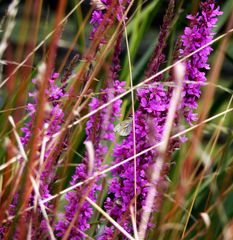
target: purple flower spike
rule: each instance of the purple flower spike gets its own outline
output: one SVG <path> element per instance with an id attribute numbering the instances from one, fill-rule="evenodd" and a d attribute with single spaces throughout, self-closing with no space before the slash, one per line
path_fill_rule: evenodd
<path id="1" fill-rule="evenodd" d="M 82 232 L 84 232 L 90 228 L 89 222 L 93 214 L 93 210 L 91 206 L 83 197 L 85 194 L 94 201 L 96 201 L 97 195 L 101 188 L 98 181 L 96 178 L 92 185 L 78 188 L 74 191 L 66 195 L 67 204 L 65 207 L 65 213 L 61 218 L 56 225 L 57 235 L 59 237 L 63 236 L 66 232 L 72 219 L 74 224 L 69 235 L 69 239 L 75 239 L 80 240 L 84 238 Z M 122 100 L 117 100 L 110 106 L 91 116 L 86 125 L 86 141 L 92 141 L 95 155 L 94 172 L 103 169 L 102 162 L 103 164 L 104 157 L 108 150 L 108 141 L 115 141 L 114 128 L 114 124 L 113 124 L 120 115 L 120 109 Z M 97 109 L 100 106 L 106 103 L 116 96 L 124 91 L 125 82 L 121 82 L 117 79 L 120 68 L 119 60 L 119 56 L 121 49 L 121 34 L 117 40 L 113 57 L 113 62 L 110 71 L 107 87 L 101 91 L 102 93 L 100 98 L 93 98 L 89 105 L 90 111 Z M 79 182 L 85 180 L 89 177 L 87 173 L 88 171 L 88 158 L 85 156 L 82 163 L 78 165 L 70 183 L 70 185 L 74 185 Z M 77 212 L 79 213 L 76 218 Z"/>
<path id="2" fill-rule="evenodd" d="M 184 33 L 181 37 L 182 44 L 182 48 L 180 51 L 180 57 L 183 57 L 191 53 L 206 44 L 212 41 L 214 34 L 212 31 L 217 21 L 217 16 L 222 14 L 219 7 L 215 7 L 215 1 L 213 0 L 201 1 L 200 10 L 195 16 L 191 15 L 188 15 L 187 18 L 190 22 L 190 26 L 185 28 Z M 197 82 L 184 84 L 182 108 L 184 112 L 184 115 L 188 123 L 190 124 L 197 119 L 197 115 L 193 112 L 197 107 L 197 101 L 201 94 L 200 88 L 202 83 L 206 81 L 206 77 L 205 70 L 209 70 L 210 68 L 209 64 L 207 64 L 208 58 L 213 49 L 209 46 L 202 50 L 192 56 L 186 63 L 186 73 L 185 80 Z"/>
<path id="3" fill-rule="evenodd" d="M 40 195 L 42 200 L 51 196 L 51 185 L 55 179 L 55 175 L 57 167 L 57 162 L 59 158 L 59 154 L 62 150 L 57 151 L 57 157 L 50 156 L 50 154 L 53 150 L 54 146 L 53 139 L 53 135 L 57 133 L 60 130 L 64 120 L 64 114 L 62 108 L 61 102 L 57 100 L 60 100 L 67 95 L 56 85 L 56 80 L 59 76 L 59 73 L 54 73 L 49 80 L 48 88 L 45 92 L 45 94 L 47 101 L 45 105 L 45 115 L 43 121 L 43 127 L 38 136 L 39 150 L 37 154 L 37 158 L 42 160 L 38 169 L 37 168 L 40 180 L 39 189 Z M 33 91 L 35 92 L 29 93 L 29 97 L 33 98 L 33 102 L 27 104 L 27 111 L 29 112 L 30 120 L 24 126 L 21 130 L 23 133 L 23 137 L 21 137 L 21 141 L 25 148 L 26 149 L 30 140 L 32 136 L 32 132 L 33 122 L 35 118 L 35 113 L 38 102 L 38 90 Z M 47 224 L 43 217 L 43 215 L 38 205 L 38 212 L 36 213 L 28 211 L 25 221 L 31 221 L 36 223 L 37 221 L 41 222 L 40 227 L 32 225 L 32 238 L 37 239 L 38 235 L 39 234 L 43 233 L 44 236 L 48 236 Z M 18 198 L 21 193 L 17 192 L 14 197 L 9 207 L 9 212 L 10 216 L 14 216 L 16 207 L 18 202 Z M 34 190 L 30 197 L 30 202 L 28 207 L 34 206 L 35 196 Z M 53 206 L 51 204 L 45 203 L 47 210 L 52 211 Z M 7 228 L 7 227 L 10 222 L 3 226 L 0 227 L 0 231 Z M 37 85 L 38 79 L 32 79 L 33 84 Z M 41 159 L 42 147 L 44 153 Z M 45 146 L 42 146 L 44 142 L 45 142 Z M 16 229 L 16 234 L 18 230 L 20 229 Z M 0 237 L 1 239 L 1 232 Z"/>

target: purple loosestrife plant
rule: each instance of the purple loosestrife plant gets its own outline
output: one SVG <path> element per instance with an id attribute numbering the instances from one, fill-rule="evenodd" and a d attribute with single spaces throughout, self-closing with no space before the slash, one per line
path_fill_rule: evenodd
<path id="1" fill-rule="evenodd" d="M 184 33 L 181 37 L 182 44 L 182 48 L 180 51 L 180 57 L 183 57 L 187 55 L 208 43 L 213 39 L 214 34 L 212 31 L 217 21 L 217 16 L 221 15 L 220 7 L 215 7 L 215 0 L 208 0 L 200 3 L 200 11 L 195 15 L 188 15 L 187 18 L 190 22 L 190 26 L 185 28 Z M 184 112 L 184 116 L 189 124 L 190 124 L 197 119 L 197 115 L 192 111 L 198 107 L 197 101 L 201 94 L 200 86 L 206 81 L 205 71 L 209 70 L 210 66 L 207 62 L 212 49 L 210 45 L 192 56 L 186 63 L 186 73 L 185 80 L 196 82 L 184 84 L 183 95 L 182 108 Z"/>
<path id="2" fill-rule="evenodd" d="M 58 132 L 61 128 L 62 124 L 64 120 L 64 115 L 63 111 L 61 107 L 61 99 L 66 96 L 62 88 L 56 84 L 56 80 L 59 76 L 59 74 L 55 72 L 49 80 L 49 85 L 46 91 L 47 102 L 45 108 L 46 114 L 43 124 L 44 128 L 41 132 L 40 139 L 41 137 L 41 143 L 45 140 L 45 152 L 43 160 L 44 166 L 40 176 L 40 190 L 41 198 L 44 199 L 50 196 L 49 185 L 53 182 L 55 175 L 57 159 L 53 159 L 50 154 L 54 146 L 53 139 L 53 135 Z M 34 103 L 29 103 L 27 108 L 31 117 L 31 121 L 26 123 L 25 127 L 21 129 L 24 135 L 21 139 L 22 143 L 26 146 L 31 136 L 31 132 L 32 124 L 35 114 L 36 106 L 38 101 L 37 96 L 37 91 L 32 92 L 28 95 L 34 99 Z M 33 78 L 33 83 L 37 85 L 39 80 Z M 40 152 L 42 147 L 40 146 Z M 42 157 L 38 155 L 39 158 Z"/>
<path id="3" fill-rule="evenodd" d="M 162 83 L 155 87 L 149 86 L 148 87 L 137 91 L 137 95 L 139 102 L 139 106 L 135 114 L 136 151 L 140 152 L 161 141 L 165 124 L 171 97 L 172 90 L 164 87 Z M 105 203 L 105 207 L 110 215 L 129 232 L 132 234 L 133 232 L 129 211 L 129 205 L 133 203 L 134 193 L 134 169 L 133 162 L 129 162 L 113 170 L 113 178 L 109 188 L 109 195 Z M 187 16 L 191 21 L 190 27 L 185 28 L 185 32 L 182 38 L 183 48 L 180 52 L 182 57 L 197 49 L 212 40 L 213 36 L 212 30 L 217 20 L 217 16 L 221 14 L 219 7 L 215 8 L 214 1 L 208 0 L 200 3 L 200 12 L 195 16 Z M 155 149 L 142 155 L 136 159 L 137 169 L 137 205 L 138 215 L 137 220 L 140 221 L 140 211 L 144 206 L 149 184 L 154 184 L 157 189 L 158 194 L 155 198 L 153 211 L 158 211 L 162 195 L 166 188 L 167 182 L 165 178 L 169 168 L 169 164 L 165 164 L 159 181 L 155 183 L 150 183 L 148 180 L 150 174 L 148 170 L 151 165 L 156 159 L 157 154 Z M 201 82 L 205 81 L 205 73 L 201 70 L 210 68 L 207 63 L 208 57 L 212 49 L 208 47 L 191 57 L 186 63 L 187 72 L 186 79 Z M 178 109 L 183 109 L 185 117 L 189 123 L 196 119 L 192 111 L 197 105 L 197 100 L 200 95 L 200 85 L 192 84 L 184 84 L 182 105 Z M 128 158 L 133 156 L 133 132 L 120 144 L 114 148 L 115 163 L 118 163 Z M 165 58 L 161 57 L 151 61 L 146 73 L 147 77 L 157 72 L 159 65 Z M 181 136 L 180 140 L 170 141 L 168 149 L 168 156 L 178 148 L 183 139 Z M 104 240 L 115 236 L 113 227 L 106 227 L 102 235 L 99 239 Z M 167 32 L 165 31 L 159 38 L 158 46 L 164 46 L 164 42 Z M 178 113 L 174 122 L 174 128 L 178 123 Z M 169 26 L 166 17 L 163 25 Z M 155 81 L 160 81 L 161 77 L 155 79 Z M 157 47 L 154 52 L 158 52 L 159 47 Z M 163 56 L 161 50 L 159 56 Z"/>
<path id="4" fill-rule="evenodd" d="M 62 98 L 66 96 L 64 89 L 60 87 L 55 83 L 58 78 L 59 74 L 54 72 L 49 80 L 49 85 L 45 93 L 47 100 L 45 107 L 45 117 L 43 121 L 43 128 L 39 136 L 40 140 L 38 142 L 40 143 L 39 150 L 37 156 L 38 162 L 38 166 L 37 170 L 38 174 L 39 190 L 40 196 L 42 200 L 47 198 L 51 196 L 51 187 L 55 180 L 55 175 L 57 167 L 58 160 L 61 153 L 61 149 L 58 150 L 56 156 L 50 156 L 52 151 L 54 147 L 54 140 L 53 135 L 57 133 L 61 128 L 62 124 L 64 120 L 64 115 L 61 102 Z M 29 114 L 30 119 L 21 130 L 24 135 L 21 139 L 23 146 L 27 149 L 31 136 L 32 129 L 35 116 L 36 107 L 38 103 L 38 90 L 33 91 L 35 92 L 29 93 L 29 97 L 33 98 L 33 102 L 27 104 L 27 110 Z M 36 239 L 41 232 L 46 236 L 48 234 L 46 221 L 45 221 L 40 208 L 36 215 L 32 212 L 28 212 L 27 216 L 25 221 L 29 221 L 30 218 L 33 218 L 32 223 L 32 236 Z M 12 217 L 15 213 L 15 209 L 17 205 L 19 193 L 16 193 L 12 202 L 10 206 L 9 213 Z M 39 79 L 35 77 L 32 81 L 34 85 L 38 88 L 41 84 Z M 30 204 L 33 205 L 35 204 L 35 195 L 34 190 L 31 195 L 31 199 Z M 53 206 L 47 202 L 46 207 L 52 210 Z M 37 222 L 41 223 L 40 224 L 40 229 L 37 228 Z M 24 161 L 22 158 L 20 162 Z"/>

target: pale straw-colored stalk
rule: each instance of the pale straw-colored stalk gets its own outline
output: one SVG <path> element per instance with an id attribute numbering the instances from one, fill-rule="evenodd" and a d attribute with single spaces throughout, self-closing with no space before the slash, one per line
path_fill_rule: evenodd
<path id="1" fill-rule="evenodd" d="M 16 128 L 14 120 L 12 116 L 10 116 L 8 117 L 9 121 L 13 127 L 13 132 L 15 136 L 19 149 L 19 151 L 21 154 L 21 155 L 26 162 L 28 159 L 23 145 L 18 134 L 16 130 Z"/>
<path id="2" fill-rule="evenodd" d="M 30 218 L 28 230 L 27 236 L 27 240 L 31 240 L 32 238 L 32 219 Z"/>
<path id="3" fill-rule="evenodd" d="M 131 204 L 129 208 L 130 210 L 130 212 L 132 224 L 134 233 L 135 240 L 139 240 L 137 228 L 137 224 L 135 220 L 136 218 L 134 215 L 134 209 Z"/>
<path id="4" fill-rule="evenodd" d="M 129 239 L 131 240 L 135 240 L 135 238 L 134 238 L 121 226 L 112 218 L 100 207 L 88 197 L 86 197 L 86 200 L 98 211 L 110 222 L 123 234 Z"/>
<path id="5" fill-rule="evenodd" d="M 85 141 L 84 143 L 86 147 L 88 155 L 88 176 L 89 176 L 93 175 L 94 167 L 94 157 L 95 159 L 94 149 L 93 145 L 91 141 Z"/>
<path id="6" fill-rule="evenodd" d="M 32 183 L 35 194 L 36 196 L 36 200 L 37 198 L 40 206 L 40 208 L 47 225 L 49 235 L 52 240 L 56 240 L 56 239 L 53 232 L 52 228 L 49 221 L 49 217 L 48 217 L 44 203 L 41 200 L 41 199 L 39 191 L 39 187 L 36 182 L 34 178 L 31 176 L 30 175 L 30 179 Z"/>
<path id="7" fill-rule="evenodd" d="M 19 154 L 18 155 L 12 158 L 5 163 L 1 165 L 0 166 L 0 171 L 4 170 L 6 168 L 12 164 L 19 161 L 22 157 L 22 156 L 23 155 Z"/>
<path id="8" fill-rule="evenodd" d="M 133 221 L 135 222 L 133 230 L 134 230 L 134 235 L 137 236 L 138 236 L 137 229 L 137 170 L 136 153 L 136 146 L 135 119 L 135 105 L 134 94 L 133 85 L 132 66 L 130 53 L 128 37 L 127 28 L 124 17 L 123 19 L 123 23 L 125 35 L 126 46 L 127 50 L 127 54 L 129 69 L 130 85 L 130 89 L 132 89 L 131 94 L 132 113 L 132 123 L 133 141 L 133 145 L 134 163 L 134 214 L 130 216 L 134 217 L 133 216 L 136 218 Z"/>

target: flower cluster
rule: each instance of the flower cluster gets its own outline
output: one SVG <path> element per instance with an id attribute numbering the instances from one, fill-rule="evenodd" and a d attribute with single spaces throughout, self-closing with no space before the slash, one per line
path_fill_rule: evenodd
<path id="1" fill-rule="evenodd" d="M 92 0 L 93 5 L 95 9 L 92 14 L 91 20 L 90 22 L 93 26 L 92 32 L 89 39 L 93 39 L 95 34 L 98 32 L 100 35 L 105 34 L 106 29 L 109 29 L 114 23 L 116 21 L 120 22 L 122 19 L 125 8 L 124 6 L 128 1 L 128 3 L 131 1 L 121 0 Z M 102 38 L 101 42 L 104 43 L 107 41 L 103 35 Z"/>
<path id="2" fill-rule="evenodd" d="M 54 146 L 53 139 L 53 135 L 58 132 L 61 128 L 62 124 L 64 120 L 64 115 L 63 111 L 61 107 L 61 99 L 66 96 L 62 88 L 56 85 L 56 80 L 59 76 L 59 74 L 55 72 L 49 80 L 49 84 L 48 88 L 45 93 L 47 100 L 45 110 L 45 117 L 43 123 L 43 131 L 40 132 L 41 144 L 45 139 L 46 145 L 45 152 L 43 162 L 45 165 L 41 174 L 40 179 L 40 193 L 42 199 L 46 198 L 50 196 L 49 184 L 53 181 L 56 168 L 56 161 L 50 154 Z M 38 93 L 36 90 L 28 95 L 34 99 L 34 103 L 29 103 L 27 107 L 31 120 L 21 129 L 24 135 L 21 139 L 22 143 L 25 145 L 27 144 L 31 136 L 32 123 L 35 116 L 35 113 L 38 101 L 37 97 Z M 33 78 L 33 82 L 36 86 L 38 84 L 38 80 Z"/>
<path id="3" fill-rule="evenodd" d="M 40 181 L 39 190 L 41 199 L 45 199 L 51 196 L 51 185 L 54 181 L 57 167 L 57 163 L 59 156 L 55 158 L 53 154 L 51 154 L 55 145 L 53 139 L 53 135 L 57 133 L 61 128 L 62 124 L 64 120 L 64 114 L 62 108 L 61 99 L 66 96 L 64 89 L 60 88 L 56 83 L 57 78 L 58 80 L 59 74 L 54 72 L 49 80 L 48 88 L 45 93 L 46 97 L 45 112 L 45 116 L 43 120 L 42 130 L 40 132 L 38 137 L 39 149 L 37 156 L 38 161 L 39 165 L 37 170 L 39 175 L 38 176 Z M 35 115 L 38 102 L 38 89 L 33 92 L 29 93 L 29 97 L 33 98 L 33 103 L 28 103 L 27 108 L 28 114 L 29 112 L 30 119 L 21 130 L 25 134 L 21 138 L 21 142 L 26 149 L 32 135 L 33 121 L 35 119 Z M 33 225 L 32 228 L 32 236 L 36 237 L 39 231 L 43 231 L 46 236 L 47 234 L 47 225 L 43 219 L 42 214 L 39 209 L 39 215 L 36 217 L 39 217 L 41 222 L 40 229 L 36 229 Z M 10 210 L 9 213 L 12 217 L 15 213 L 14 211 L 17 205 L 18 201 L 18 197 L 20 193 L 16 193 L 10 206 Z M 41 84 L 39 79 L 35 77 L 32 81 L 34 85 L 38 88 Z M 35 199 L 35 195 L 34 190 L 30 197 L 30 204 L 34 205 Z M 34 216 L 29 213 L 28 213 L 26 218 L 30 218 Z M 53 208 L 49 204 L 45 204 L 47 208 Z M 41 143 L 46 143 L 43 147 Z M 62 152 L 60 150 L 56 152 Z M 3 227 L 3 229 L 7 229 Z"/>
<path id="4" fill-rule="evenodd" d="M 136 153 L 140 152 L 150 147 L 161 140 L 169 104 L 169 100 L 165 91 L 165 90 L 161 84 L 157 87 L 151 87 L 147 89 L 140 89 L 138 92 L 138 97 L 140 100 L 140 105 L 135 114 Z M 112 180 L 109 189 L 109 196 L 105 203 L 105 207 L 110 215 L 119 223 L 123 223 L 124 228 L 129 232 L 132 233 L 132 227 L 129 215 L 129 207 L 134 197 L 134 166 L 133 162 L 128 162 L 114 170 L 113 173 L 114 178 Z M 150 173 L 147 171 L 155 159 L 156 151 L 152 150 L 136 158 L 137 180 L 137 208 L 139 212 L 144 205 L 149 186 L 148 178 Z M 133 133 L 131 132 L 129 136 L 120 144 L 115 147 L 114 150 L 115 163 L 119 163 L 125 159 L 132 157 L 134 153 Z M 160 181 L 154 185 L 162 191 L 163 191 L 166 185 L 166 183 L 162 176 Z M 159 203 L 161 198 L 161 194 L 158 194 L 155 202 L 154 211 L 159 210 Z M 164 173 L 168 171 L 168 167 L 164 166 Z M 108 232 L 103 235 L 109 236 Z M 107 238 L 102 237 L 101 239 L 108 239 Z M 138 219 L 140 219 L 140 215 L 139 213 Z"/>
<path id="5" fill-rule="evenodd" d="M 42 159 L 42 161 L 40 164 L 38 171 L 40 175 L 40 184 L 39 188 L 41 199 L 45 199 L 51 196 L 51 188 L 52 184 L 55 180 L 55 176 L 59 157 L 62 152 L 62 147 L 56 150 L 56 154 L 51 154 L 54 150 L 55 145 L 53 135 L 59 132 L 63 123 L 64 119 L 64 114 L 62 108 L 62 98 L 66 97 L 66 94 L 63 88 L 57 85 L 56 81 L 60 75 L 57 73 L 53 73 L 49 81 L 47 90 L 45 92 L 46 96 L 45 115 L 43 122 L 42 129 L 39 136 L 40 140 L 41 146 L 39 146 L 40 150 L 40 154 L 44 153 L 43 159 L 39 154 L 37 159 Z M 31 121 L 22 129 L 25 135 L 21 138 L 22 142 L 26 145 L 31 136 L 32 122 L 35 116 L 35 113 L 38 101 L 38 94 L 37 90 L 28 95 L 34 99 L 34 103 L 28 103 L 28 110 L 31 117 Z M 46 235 L 48 231 L 46 222 L 43 218 L 42 213 L 40 213 L 41 223 L 41 227 L 40 231 L 43 231 Z M 46 207 L 52 210 L 53 205 L 46 203 Z M 36 78 L 32 81 L 36 85 L 40 84 Z M 33 235 L 37 236 L 38 232 L 35 228 Z M 43 142 L 45 142 L 45 148 L 46 149 L 42 150 L 43 146 L 42 145 Z M 32 194 L 31 198 L 33 203 L 34 194 Z"/>
<path id="6" fill-rule="evenodd" d="M 212 30 L 215 25 L 217 21 L 217 16 L 222 14 L 219 7 L 215 7 L 215 0 L 208 0 L 200 3 L 201 7 L 200 11 L 194 16 L 189 14 L 186 18 L 190 20 L 190 26 L 185 28 L 184 33 L 181 38 L 182 44 L 182 48 L 180 51 L 180 57 L 183 57 L 193 52 L 199 48 L 210 42 L 213 38 L 214 34 Z M 184 112 L 184 115 L 190 125 L 197 117 L 193 110 L 197 108 L 197 101 L 201 94 L 200 87 L 202 83 L 206 81 L 205 70 L 208 70 L 210 67 L 208 63 L 208 57 L 212 50 L 210 45 L 192 56 L 186 63 L 186 73 L 185 80 L 196 82 L 184 84 L 183 95 L 182 108 Z"/>

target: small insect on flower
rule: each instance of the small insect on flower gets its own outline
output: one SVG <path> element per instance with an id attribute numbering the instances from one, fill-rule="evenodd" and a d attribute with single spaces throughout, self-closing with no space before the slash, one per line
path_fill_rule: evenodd
<path id="1" fill-rule="evenodd" d="M 130 118 L 126 120 L 121 122 L 122 123 L 117 124 L 115 128 L 114 127 L 114 132 L 118 133 L 121 136 L 128 136 L 130 133 L 132 129 L 132 118 Z"/>
<path id="2" fill-rule="evenodd" d="M 91 5 L 93 5 L 96 9 L 97 10 L 105 10 L 106 9 L 106 5 L 100 0 L 91 0 Z"/>

